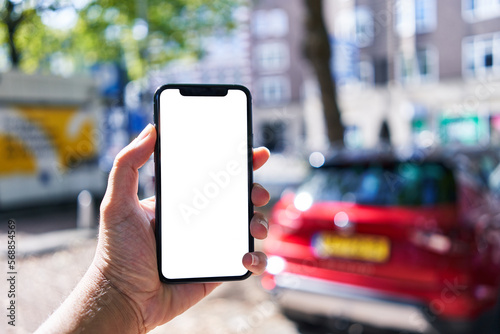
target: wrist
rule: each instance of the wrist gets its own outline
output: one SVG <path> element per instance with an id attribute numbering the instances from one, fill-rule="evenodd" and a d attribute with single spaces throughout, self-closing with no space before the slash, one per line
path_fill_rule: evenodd
<path id="1" fill-rule="evenodd" d="M 115 333 L 134 334 L 146 332 L 139 312 L 133 307 L 133 303 L 124 295 L 102 274 L 96 266 L 92 265 L 91 266 L 75 289 L 56 312 L 36 331 L 37 334 L 50 333 Z"/>
<path id="2" fill-rule="evenodd" d="M 145 333 L 146 331 L 143 325 L 142 317 L 140 313 L 129 298 L 124 294 L 93 264 L 92 264 L 85 276 L 87 281 L 89 298 L 93 305 L 89 305 L 88 317 L 89 322 L 100 327 L 93 327 L 94 329 L 101 328 L 100 332 L 131 333 Z"/>

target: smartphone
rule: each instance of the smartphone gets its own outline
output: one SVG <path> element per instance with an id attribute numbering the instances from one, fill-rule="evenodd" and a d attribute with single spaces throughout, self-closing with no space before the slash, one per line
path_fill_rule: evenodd
<path id="1" fill-rule="evenodd" d="M 160 279 L 168 283 L 206 282 L 240 280 L 248 277 L 252 274 L 242 265 L 242 258 L 245 253 L 253 251 L 254 245 L 249 226 L 253 211 L 250 194 L 253 182 L 252 155 L 251 95 L 247 87 L 236 85 L 180 85 L 170 84 L 159 87 L 154 96 L 154 113 L 157 136 L 155 151 L 156 195 L 156 220 L 155 229 L 157 244 L 157 254 Z"/>

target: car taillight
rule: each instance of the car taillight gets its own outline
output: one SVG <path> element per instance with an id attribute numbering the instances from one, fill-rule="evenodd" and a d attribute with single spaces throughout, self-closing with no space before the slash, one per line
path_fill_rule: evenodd
<path id="1" fill-rule="evenodd" d="M 413 243 L 418 246 L 429 250 L 439 254 L 460 254 L 466 252 L 468 248 L 466 244 L 462 241 L 444 234 L 438 232 L 422 231 L 414 231 L 410 239 Z"/>
<path id="2" fill-rule="evenodd" d="M 273 290 L 276 286 L 276 282 L 274 276 L 270 275 L 264 274 L 261 279 L 261 284 L 264 289 L 268 291 L 269 291 Z"/>
<path id="3" fill-rule="evenodd" d="M 273 215 L 273 222 L 277 223 L 283 227 L 291 230 L 295 230 L 299 229 L 302 225 L 302 220 L 300 217 L 300 212 L 296 210 L 293 204 L 289 204 L 288 206 L 282 209 L 276 211 Z"/>
<path id="4" fill-rule="evenodd" d="M 273 275 L 277 275 L 281 273 L 285 270 L 286 266 L 286 261 L 282 257 L 276 256 L 272 256 L 268 258 L 267 264 L 266 271 L 271 274 Z"/>
<path id="5" fill-rule="evenodd" d="M 450 251 L 452 247 L 452 243 L 451 239 L 447 236 L 442 234 L 433 232 L 415 231 L 412 236 L 411 239 L 413 243 L 419 246 L 430 250 L 440 254 L 446 254 Z"/>
<path id="6" fill-rule="evenodd" d="M 296 195 L 294 199 L 294 205 L 297 210 L 302 211 L 306 211 L 312 206 L 313 202 L 314 201 L 312 195 L 307 192 L 301 192 Z"/>

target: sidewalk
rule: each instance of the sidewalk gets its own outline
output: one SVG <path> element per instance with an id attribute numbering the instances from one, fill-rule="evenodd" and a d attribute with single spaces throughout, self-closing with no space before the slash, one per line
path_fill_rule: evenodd
<path id="1" fill-rule="evenodd" d="M 21 258 L 32 256 L 42 255 L 47 253 L 51 253 L 80 245 L 86 241 L 97 238 L 98 230 L 96 229 L 73 229 L 57 231 L 53 231 L 40 234 L 33 234 L 19 233 L 16 237 L 16 257 Z M 2 256 L 6 257 L 6 249 L 2 249 Z M 6 239 L 6 235 L 1 233 L 2 239 Z"/>
<path id="2" fill-rule="evenodd" d="M 12 211 L 0 214 L 1 223 L 0 234 L 0 245 L 7 241 L 7 222 L 11 219 L 15 221 L 15 233 L 16 257 L 20 258 L 54 252 L 78 245 L 87 240 L 96 239 L 97 235 L 97 227 L 85 229 L 78 229 L 76 222 L 76 206 L 72 205 L 64 206 L 42 207 L 27 210 Z M 4 258 L 8 250 L 5 246 L 0 251 L 0 256 Z"/>

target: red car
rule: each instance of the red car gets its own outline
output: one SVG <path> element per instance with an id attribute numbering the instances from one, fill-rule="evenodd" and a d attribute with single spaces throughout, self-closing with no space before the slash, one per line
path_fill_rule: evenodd
<path id="1" fill-rule="evenodd" d="M 310 175 L 296 191 L 284 193 L 272 210 L 269 235 L 263 246 L 269 257 L 268 269 L 262 280 L 262 286 L 272 292 L 286 315 L 300 323 L 339 324 L 361 324 L 370 328 L 383 328 L 416 332 L 438 333 L 500 333 L 500 314 L 490 317 L 498 300 L 500 280 L 500 197 L 496 193 L 500 188 L 500 171 L 498 156 L 494 151 L 450 151 L 419 153 L 403 159 L 394 154 L 340 153 L 311 171 Z"/>

